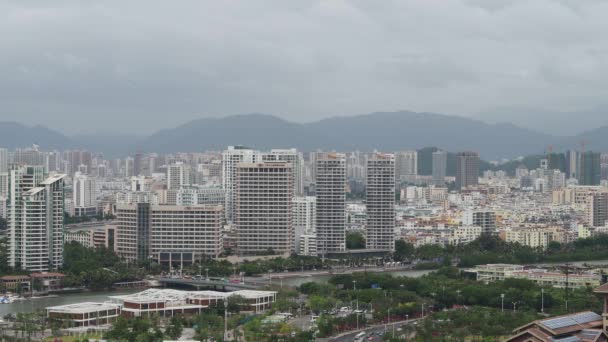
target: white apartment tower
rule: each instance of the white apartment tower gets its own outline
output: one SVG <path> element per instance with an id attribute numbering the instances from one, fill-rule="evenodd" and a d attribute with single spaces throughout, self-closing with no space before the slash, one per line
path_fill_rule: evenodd
<path id="1" fill-rule="evenodd" d="M 345 235 L 346 215 L 345 211 L 346 191 L 346 158 L 343 153 L 318 153 L 315 166 L 315 180 L 317 203 L 317 252 L 323 255 L 328 252 L 341 251 L 345 250 Z"/>
<path id="2" fill-rule="evenodd" d="M 241 146 L 230 146 L 222 153 L 222 183 L 223 187 L 226 192 L 226 217 L 228 221 L 233 221 L 236 184 L 236 169 L 239 163 L 278 162 L 286 162 L 291 164 L 292 177 L 293 181 L 293 190 L 294 196 L 302 195 L 304 191 L 304 183 L 303 172 L 304 166 L 303 155 L 295 149 L 273 149 L 269 152 L 262 152 Z"/>
<path id="3" fill-rule="evenodd" d="M 439 150 L 432 153 L 432 181 L 434 185 L 442 186 L 445 184 L 445 180 L 447 167 L 447 152 Z"/>
<path id="4" fill-rule="evenodd" d="M 242 146 L 229 146 L 222 154 L 222 185 L 226 193 L 225 214 L 228 221 L 233 221 L 234 205 L 234 200 L 236 193 L 236 171 L 238 163 L 256 163 L 260 160 L 259 152 Z"/>
<path id="5" fill-rule="evenodd" d="M 367 168 L 366 207 L 367 220 L 366 233 L 366 245 L 368 249 L 394 250 L 395 206 L 395 156 L 391 154 L 374 153 L 368 160 Z"/>
<path id="6" fill-rule="evenodd" d="M 167 168 L 167 190 L 179 190 L 183 186 L 191 184 L 191 170 L 190 166 L 181 162 L 175 162 L 177 163 L 170 164 Z"/>
<path id="7" fill-rule="evenodd" d="M 294 148 L 290 149 L 272 149 L 269 153 L 265 153 L 262 155 L 262 159 L 264 162 L 275 161 L 279 161 L 288 162 L 292 164 L 294 191 L 294 196 L 301 196 L 304 192 L 303 167 L 304 162 L 302 153 L 296 152 L 298 151 Z"/>
<path id="8" fill-rule="evenodd" d="M 31 271 L 39 272 L 59 269 L 62 265 L 63 243 L 64 179 L 66 175 L 62 174 L 47 176 L 43 166 L 21 166 L 13 169 L 9 172 L 8 220 L 9 224 L 9 266 Z"/>
<path id="9" fill-rule="evenodd" d="M 277 253 L 291 253 L 294 249 L 294 237 L 292 216 L 293 176 L 291 163 L 281 162 L 268 162 L 264 163 L 239 163 L 236 169 L 236 186 L 234 208 L 234 218 L 237 234 L 237 251 L 239 255 L 246 255 L 259 254 L 271 250 Z"/>
<path id="10" fill-rule="evenodd" d="M 91 216 L 96 214 L 97 208 L 96 180 L 86 175 L 79 172 L 76 172 L 73 178 L 73 198 L 76 216 Z"/>
<path id="11" fill-rule="evenodd" d="M 293 222 L 296 246 L 295 249 L 298 254 L 303 255 L 316 255 L 316 238 L 315 241 L 315 246 L 310 246 L 311 237 L 316 237 L 316 197 L 312 196 L 306 196 L 304 197 L 295 197 L 293 200 Z"/>

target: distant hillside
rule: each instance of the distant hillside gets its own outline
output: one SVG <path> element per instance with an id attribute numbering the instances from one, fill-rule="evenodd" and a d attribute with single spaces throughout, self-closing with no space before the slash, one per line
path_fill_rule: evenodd
<path id="1" fill-rule="evenodd" d="M 150 151 L 164 152 L 212 149 L 221 149 L 228 145 L 242 144 L 261 149 L 288 147 L 294 147 L 307 151 L 319 149 L 347 151 L 352 150 L 370 151 L 374 149 L 386 151 L 421 148 L 427 146 L 434 146 L 451 151 L 470 150 L 477 150 L 482 157 L 490 159 L 501 158 L 511 158 L 528 153 L 541 151 L 546 144 L 552 137 L 508 124 L 491 125 L 475 120 L 459 117 L 427 113 L 399 112 L 389 112 L 345 117 L 338 117 L 305 124 L 292 123 L 270 115 L 256 114 L 243 115 L 214 119 L 200 119 L 175 128 L 162 130 L 139 142 L 138 148 Z"/>
<path id="2" fill-rule="evenodd" d="M 230 145 L 246 145 L 260 149 L 295 147 L 303 151 L 324 150 L 396 151 L 406 149 L 419 149 L 430 146 L 453 152 L 468 150 L 478 151 L 483 160 L 513 159 L 520 156 L 544 154 L 548 146 L 552 144 L 554 152 L 579 147 L 581 141 L 586 141 L 586 150 L 608 151 L 608 127 L 595 128 L 579 135 L 570 137 L 556 137 L 508 124 L 490 124 L 468 118 L 429 113 L 404 112 L 382 112 L 356 116 L 337 117 L 304 124 L 290 122 L 274 116 L 262 114 L 237 115 L 221 118 L 210 118 L 195 120 L 174 128 L 163 129 L 147 137 L 138 137 L 126 134 L 116 135 L 101 133 L 68 137 L 42 126 L 27 126 L 13 122 L 0 122 L 0 146 L 11 148 L 29 146 L 34 143 L 39 144 L 45 150 L 55 149 L 84 148 L 103 153 L 108 157 L 123 157 L 139 150 L 163 153 L 183 151 L 221 150 Z M 448 174 L 452 173 L 450 163 L 453 156 L 448 155 Z M 431 172 L 425 169 L 422 173 Z"/>
<path id="3" fill-rule="evenodd" d="M 0 147 L 3 147 L 11 149 L 30 146 L 34 144 L 42 146 L 46 149 L 56 149 L 69 148 L 73 146 L 72 140 L 58 132 L 49 129 L 43 126 L 28 126 L 14 122 L 8 122 L 0 122 Z"/>

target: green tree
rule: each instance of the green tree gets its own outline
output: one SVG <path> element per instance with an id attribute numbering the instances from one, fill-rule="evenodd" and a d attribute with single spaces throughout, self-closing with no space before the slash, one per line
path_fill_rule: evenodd
<path id="1" fill-rule="evenodd" d="M 365 239 L 361 232 L 348 232 L 346 235 L 346 248 L 349 249 L 365 249 L 366 245 Z"/>

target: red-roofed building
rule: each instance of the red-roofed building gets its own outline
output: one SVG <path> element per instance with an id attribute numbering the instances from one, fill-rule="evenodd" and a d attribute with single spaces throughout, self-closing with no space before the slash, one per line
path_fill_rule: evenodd
<path id="1" fill-rule="evenodd" d="M 42 292 L 46 292 L 51 291 L 58 290 L 62 288 L 62 280 L 65 276 L 64 274 L 56 272 L 41 272 L 39 273 L 33 273 L 30 275 L 32 283 L 32 287 L 35 291 Z"/>

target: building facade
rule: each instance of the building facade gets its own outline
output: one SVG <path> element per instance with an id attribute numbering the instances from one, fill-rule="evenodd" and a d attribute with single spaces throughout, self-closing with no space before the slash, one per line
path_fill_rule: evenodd
<path id="1" fill-rule="evenodd" d="M 445 184 L 445 180 L 447 167 L 447 152 L 439 150 L 432 153 L 432 181 L 434 185 L 441 186 Z"/>
<path id="2" fill-rule="evenodd" d="M 315 174 L 315 180 L 317 203 L 317 252 L 324 255 L 325 253 L 345 250 L 346 200 L 346 193 L 345 189 L 346 183 L 346 159 L 344 154 L 338 153 L 319 153 L 316 155 Z"/>
<path id="3" fill-rule="evenodd" d="M 221 230 L 223 221 L 223 206 L 211 205 L 185 206 L 153 205 L 146 203 L 136 203 L 132 204 L 118 204 L 116 208 L 116 228 L 114 242 L 116 254 L 130 261 L 141 261 L 151 259 L 161 262 L 170 260 L 175 262 L 174 267 L 192 263 L 197 260 L 208 257 L 214 258 L 218 257 L 222 250 Z"/>
<path id="4" fill-rule="evenodd" d="M 456 157 L 456 185 L 457 189 L 463 189 L 472 186 L 478 185 L 479 177 L 479 155 L 475 152 L 468 151 L 466 152 L 459 152 Z"/>
<path id="5" fill-rule="evenodd" d="M 48 176 L 42 166 L 20 166 L 10 170 L 9 183 L 9 193 L 7 214 L 9 229 L 9 266 L 39 272 L 59 269 L 63 262 L 64 181 L 66 175 L 60 174 Z"/>
<path id="6" fill-rule="evenodd" d="M 368 159 L 367 168 L 366 207 L 367 218 L 366 227 L 366 247 L 369 249 L 390 250 L 394 250 L 395 222 L 395 156 L 391 154 L 376 153 Z"/>
<path id="7" fill-rule="evenodd" d="M 261 163 L 239 163 L 237 167 L 236 182 L 235 211 L 234 220 L 237 232 L 237 250 L 239 255 L 261 254 L 271 250 L 276 253 L 291 253 L 294 249 L 294 236 L 292 215 L 293 185 L 292 163 L 282 162 L 263 162 Z"/>

